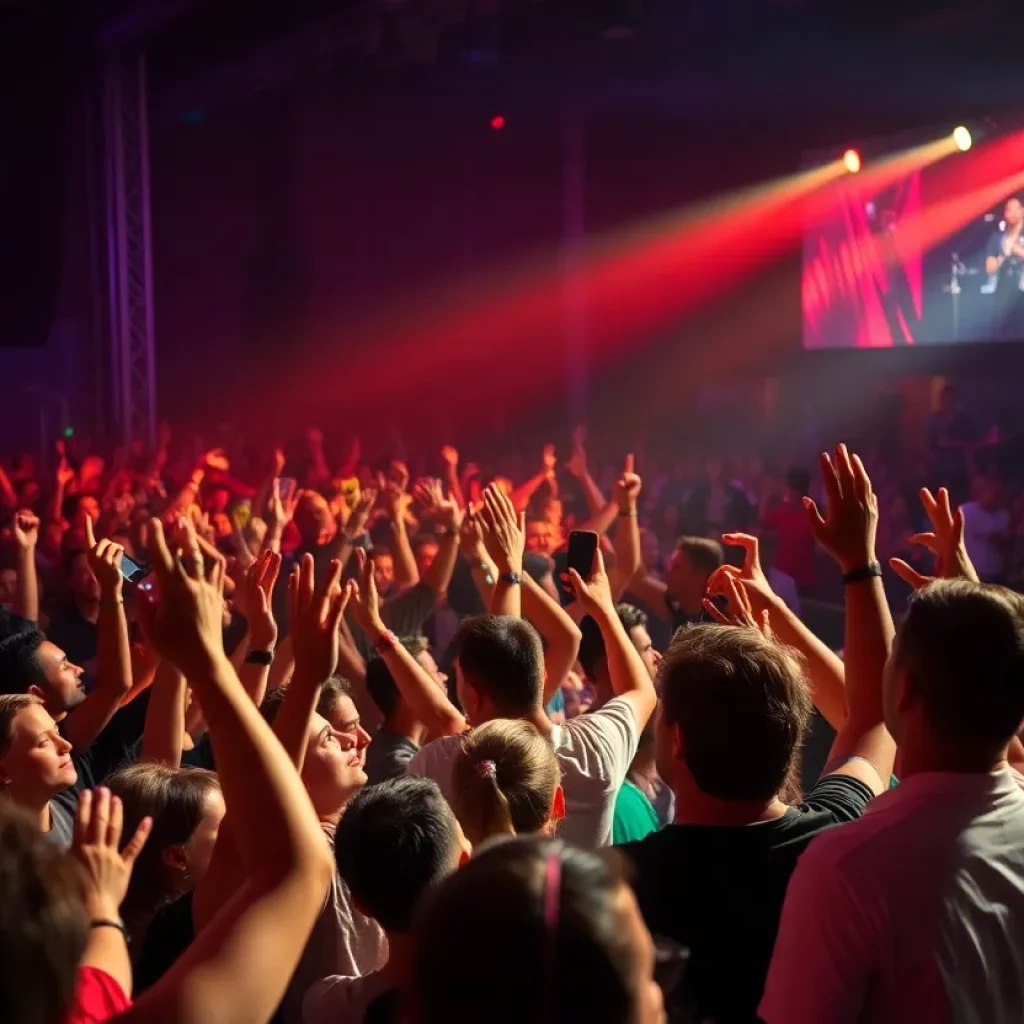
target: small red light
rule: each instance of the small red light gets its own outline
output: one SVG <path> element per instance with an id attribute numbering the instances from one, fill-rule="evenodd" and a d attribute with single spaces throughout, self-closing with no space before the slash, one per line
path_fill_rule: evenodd
<path id="1" fill-rule="evenodd" d="M 490 125 L 493 130 L 497 131 L 503 129 L 505 125 L 505 118 L 501 115 L 497 115 L 491 119 Z"/>

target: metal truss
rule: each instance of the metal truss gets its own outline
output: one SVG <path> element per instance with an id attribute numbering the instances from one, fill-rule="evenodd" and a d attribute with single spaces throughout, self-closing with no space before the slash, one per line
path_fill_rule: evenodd
<path id="1" fill-rule="evenodd" d="M 112 433 L 125 445 L 138 438 L 151 446 L 155 443 L 157 415 L 156 404 L 154 314 L 153 306 L 146 73 L 145 56 L 138 50 L 122 52 L 112 48 L 107 55 L 103 86 L 103 140 L 106 226 L 113 411 Z"/>

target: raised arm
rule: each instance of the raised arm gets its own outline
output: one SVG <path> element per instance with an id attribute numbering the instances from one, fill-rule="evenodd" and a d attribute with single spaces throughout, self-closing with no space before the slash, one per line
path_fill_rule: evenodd
<path id="1" fill-rule="evenodd" d="M 39 619 L 39 590 L 36 560 L 36 552 L 39 535 L 40 520 L 29 510 L 22 510 L 15 516 L 12 530 L 17 550 L 17 583 L 12 608 L 14 614 L 29 622 L 36 623 Z"/>
<path id="2" fill-rule="evenodd" d="M 615 561 L 609 575 L 613 597 L 618 601 L 626 591 L 642 565 L 637 503 L 642 484 L 641 478 L 635 471 L 633 454 L 626 455 L 622 477 L 615 484 L 614 497 L 618 521 L 613 540 Z"/>
<path id="3" fill-rule="evenodd" d="M 452 446 L 446 445 L 441 448 L 441 458 L 444 465 L 444 478 L 452 498 L 458 505 L 460 509 L 465 510 L 467 506 L 466 499 L 458 472 L 459 452 Z"/>
<path id="4" fill-rule="evenodd" d="M 741 584 L 756 614 L 769 613 L 772 631 L 780 642 L 800 652 L 804 659 L 813 702 L 820 713 L 837 732 L 846 722 L 848 715 L 844 666 L 842 660 L 821 641 L 807 627 L 772 590 L 763 572 L 759 557 L 759 542 L 755 536 L 744 534 L 727 534 L 722 537 L 723 544 L 743 548 L 744 560 L 742 568 L 726 565 L 717 570 L 709 580 L 709 592 L 714 596 L 728 596 L 723 580 L 730 578 Z"/>
<path id="5" fill-rule="evenodd" d="M 392 533 L 392 541 L 391 548 L 394 559 L 396 584 L 403 590 L 415 585 L 420 579 L 418 568 L 409 539 L 406 521 L 406 511 L 412 499 L 398 481 L 386 482 L 381 479 L 381 504 L 386 514 Z M 405 471 L 406 479 L 409 474 Z"/>
<path id="6" fill-rule="evenodd" d="M 334 866 L 310 800 L 292 762 L 243 689 L 224 654 L 221 638 L 222 572 L 217 566 L 208 577 L 190 526 L 185 529 L 184 549 L 172 558 L 159 523 L 153 523 L 153 560 L 159 603 L 142 611 L 143 625 L 155 648 L 186 674 L 202 701 L 217 757 L 218 774 L 242 861 L 245 883 L 234 898 L 203 929 L 166 975 L 118 1020 L 128 1024 L 179 1024 L 201 1020 L 232 1024 L 268 1019 L 281 1001 L 320 909 Z"/>
<path id="7" fill-rule="evenodd" d="M 545 642 L 544 658 L 546 674 L 543 699 L 544 707 L 550 702 L 565 681 L 577 661 L 582 635 L 579 627 L 557 601 L 553 600 L 545 590 L 526 573 L 522 575 L 521 595 L 523 616 L 534 626 Z"/>
<path id="8" fill-rule="evenodd" d="M 492 486 L 484 491 L 484 505 L 479 514 L 483 542 L 490 558 L 497 568 L 489 610 L 490 614 L 520 617 L 522 612 L 521 589 L 525 543 L 525 513 L 516 511 L 511 499 L 500 490 Z"/>
<path id="9" fill-rule="evenodd" d="M 123 849 L 119 850 L 123 826 L 123 807 L 121 799 L 105 788 L 82 791 L 77 807 L 72 852 L 81 869 L 86 909 L 90 922 L 120 922 L 120 906 L 126 895 L 133 866 L 151 831 L 152 818 L 142 818 L 136 832 Z M 133 983 L 131 961 L 124 932 L 115 927 L 90 927 L 87 945 L 79 966 L 103 971 L 119 984 L 126 996 L 131 997 Z"/>
<path id="10" fill-rule="evenodd" d="M 66 738 L 79 750 L 83 751 L 89 747 L 113 716 L 133 687 L 131 651 L 123 597 L 123 578 L 120 572 L 120 562 L 124 548 L 106 539 L 96 544 L 91 519 L 86 519 L 89 564 L 100 585 L 100 606 L 98 622 L 98 642 L 96 684 L 92 691 L 68 719 L 65 729 Z"/>
<path id="11" fill-rule="evenodd" d="M 425 724 L 430 734 L 439 736 L 460 733 L 466 729 L 466 720 L 436 683 L 401 645 L 396 636 L 385 626 L 381 617 L 379 601 L 373 570 L 373 561 L 360 552 L 359 557 L 362 563 L 361 582 L 357 588 L 351 581 L 354 592 L 351 604 L 356 621 L 385 662 L 400 694 L 418 720 Z"/>
<path id="12" fill-rule="evenodd" d="M 162 763 L 176 768 L 180 767 L 185 727 L 185 710 L 187 695 L 187 683 L 185 677 L 175 665 L 167 661 L 161 661 L 152 684 L 144 725 L 141 760 Z"/>
<path id="13" fill-rule="evenodd" d="M 624 698 L 632 707 L 638 733 L 642 731 L 653 714 L 657 703 L 657 694 L 647 669 L 625 630 L 617 613 L 601 553 L 599 547 L 595 554 L 592 572 L 586 581 L 571 567 L 564 578 L 571 587 L 584 612 L 592 616 L 600 629 L 607 655 L 611 688 L 616 697 Z"/>
<path id="14" fill-rule="evenodd" d="M 239 679 L 256 706 L 260 705 L 267 691 L 271 668 L 278 637 L 278 627 L 273 615 L 272 598 L 281 566 L 281 555 L 272 551 L 263 551 L 257 560 L 246 572 L 241 588 L 245 595 L 245 614 L 248 627 L 248 643 L 244 661 L 238 670 Z"/>
<path id="15" fill-rule="evenodd" d="M 339 625 L 352 589 L 340 587 L 342 567 L 338 561 L 332 561 L 325 579 L 316 587 L 313 556 L 307 553 L 289 577 L 289 600 L 291 627 L 294 640 L 295 671 L 274 723 L 274 731 L 298 772 L 302 771 L 309 722 L 317 704 L 323 686 L 338 668 Z"/>
<path id="16" fill-rule="evenodd" d="M 878 516 L 878 501 L 861 460 L 840 444 L 833 458 L 823 452 L 821 462 L 828 503 L 824 518 L 811 498 L 805 498 L 809 523 L 816 540 L 834 558 L 845 578 L 845 674 L 848 714 L 834 741 L 829 764 L 838 765 L 836 771 L 860 779 L 878 794 L 888 787 L 895 757 L 895 745 L 884 724 L 882 689 L 883 674 L 895 631 L 882 584 L 881 569 L 876 560 L 875 544 Z"/>

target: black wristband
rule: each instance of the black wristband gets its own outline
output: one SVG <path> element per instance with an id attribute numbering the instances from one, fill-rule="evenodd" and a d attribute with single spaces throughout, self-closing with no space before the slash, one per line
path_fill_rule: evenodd
<path id="1" fill-rule="evenodd" d="M 512 572 L 510 571 L 499 575 L 499 579 L 500 581 L 510 585 L 520 585 L 522 578 L 520 573 Z"/>
<path id="2" fill-rule="evenodd" d="M 876 561 L 874 561 L 844 574 L 843 579 L 843 583 L 847 586 L 871 579 L 876 578 L 882 578 L 883 572 L 881 564 Z"/>
<path id="3" fill-rule="evenodd" d="M 105 928 L 110 928 L 120 931 L 127 941 L 127 932 L 124 925 L 119 921 L 111 919 L 101 918 L 103 919 L 94 919 L 90 921 L 90 929 Z"/>
<path id="4" fill-rule="evenodd" d="M 271 666 L 274 660 L 274 654 L 273 650 L 268 651 L 260 650 L 250 650 L 246 653 L 245 660 L 246 663 L 262 666 Z"/>

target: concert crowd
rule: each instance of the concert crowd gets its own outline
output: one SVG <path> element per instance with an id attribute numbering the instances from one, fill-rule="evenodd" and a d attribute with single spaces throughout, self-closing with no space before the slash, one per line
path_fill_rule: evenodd
<path id="1" fill-rule="evenodd" d="M 456 450 L 365 455 L 357 438 L 328 437 L 317 428 L 268 451 L 232 436 L 219 448 L 161 427 L 156 445 L 105 451 L 71 435 L 46 456 L 10 456 L 0 470 L 0 1006 L 11 1023 L 68 1024 L 108 1021 L 465 1024 L 576 1021 L 598 1024 L 1020 1021 L 1024 1014 L 1024 603 L 1024 507 L 1011 437 L 971 416 L 947 388 L 914 460 L 808 438 L 785 452 L 671 450 L 572 435 L 535 453 Z M 813 721 L 833 736 L 825 765 L 808 777 L 802 752 Z"/>

